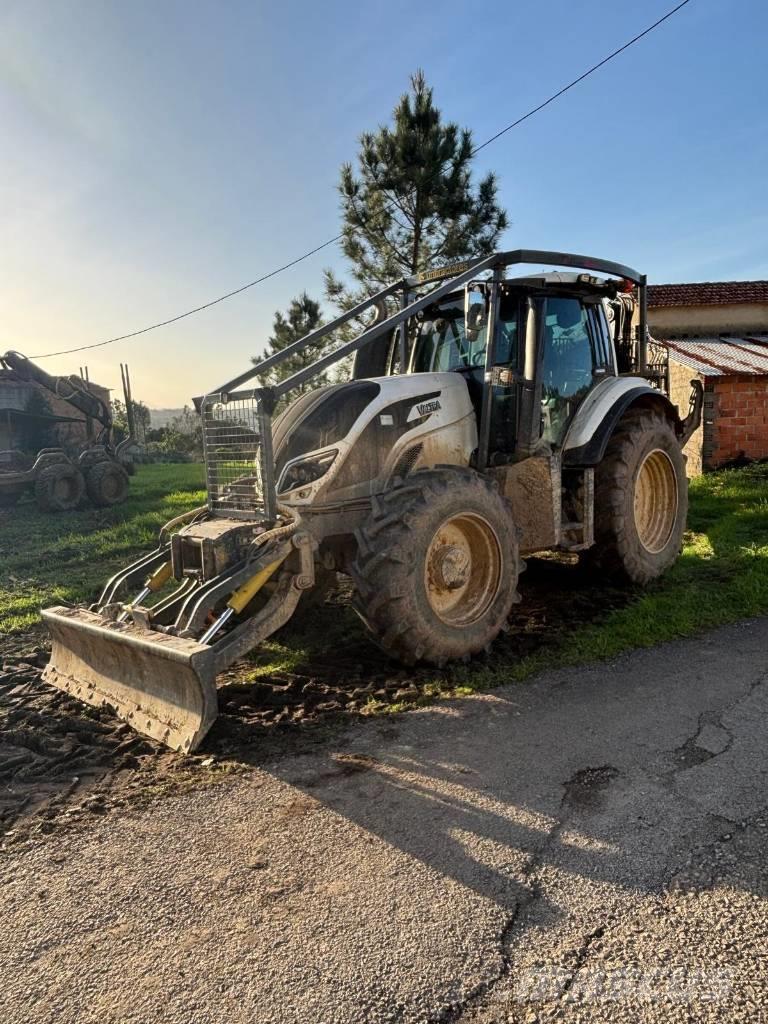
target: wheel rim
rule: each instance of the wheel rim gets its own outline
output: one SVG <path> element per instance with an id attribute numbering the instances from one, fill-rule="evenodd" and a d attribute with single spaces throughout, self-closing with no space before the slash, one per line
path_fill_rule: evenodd
<path id="1" fill-rule="evenodd" d="M 674 466 L 668 454 L 659 448 L 647 453 L 640 466 L 636 478 L 634 496 L 634 517 L 637 534 L 641 544 L 650 554 L 657 554 L 665 548 L 672 534 L 677 517 L 678 499 L 677 479 Z"/>
<path id="2" fill-rule="evenodd" d="M 424 577 L 427 596 L 431 609 L 445 623 L 454 626 L 468 626 L 482 618 L 494 600 L 500 588 L 502 563 L 501 547 L 496 533 L 487 520 L 473 513 L 461 513 L 445 520 L 435 533 L 426 554 Z"/>

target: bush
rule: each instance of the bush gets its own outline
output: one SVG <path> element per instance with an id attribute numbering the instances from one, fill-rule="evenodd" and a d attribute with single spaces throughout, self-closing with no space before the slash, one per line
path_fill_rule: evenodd
<path id="1" fill-rule="evenodd" d="M 188 463 L 202 461 L 202 454 L 186 450 L 174 449 L 166 440 L 162 441 L 148 441 L 146 445 L 142 446 L 142 450 L 134 455 L 134 460 L 138 463 Z"/>

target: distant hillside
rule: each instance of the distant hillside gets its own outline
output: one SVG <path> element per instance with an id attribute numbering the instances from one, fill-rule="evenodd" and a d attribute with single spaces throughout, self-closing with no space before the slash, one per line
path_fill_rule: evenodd
<path id="1" fill-rule="evenodd" d="M 168 425 L 172 419 L 181 415 L 184 409 L 180 408 L 170 408 L 154 409 L 150 409 L 151 419 L 151 428 L 160 428 Z"/>

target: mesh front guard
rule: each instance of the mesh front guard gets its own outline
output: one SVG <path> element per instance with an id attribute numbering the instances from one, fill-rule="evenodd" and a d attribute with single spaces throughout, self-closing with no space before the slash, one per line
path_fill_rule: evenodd
<path id="1" fill-rule="evenodd" d="M 264 406 L 263 394 L 257 389 L 252 391 L 209 395 L 203 399 L 201 409 L 209 510 L 212 514 L 231 518 L 276 520 L 276 500 L 272 446 L 271 418 Z"/>

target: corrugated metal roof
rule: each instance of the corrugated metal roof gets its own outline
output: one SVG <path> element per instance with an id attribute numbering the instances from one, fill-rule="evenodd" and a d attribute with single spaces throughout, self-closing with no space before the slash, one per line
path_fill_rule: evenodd
<path id="1" fill-rule="evenodd" d="M 768 375 L 768 333 L 742 337 L 699 337 L 664 341 L 673 359 L 706 376 L 724 376 L 737 374 L 752 375 Z"/>

